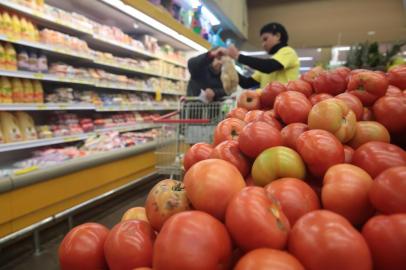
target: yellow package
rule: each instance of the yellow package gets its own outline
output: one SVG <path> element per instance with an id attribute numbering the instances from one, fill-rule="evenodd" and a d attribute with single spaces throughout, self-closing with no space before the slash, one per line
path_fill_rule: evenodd
<path id="1" fill-rule="evenodd" d="M 23 140 L 34 140 L 38 138 L 37 133 L 35 128 L 35 124 L 31 116 L 25 112 L 18 112 L 14 115 L 16 115 L 17 123 L 21 133 Z"/>
<path id="2" fill-rule="evenodd" d="M 5 143 L 9 143 L 21 141 L 22 137 L 21 132 L 18 126 L 16 117 L 12 114 L 8 112 L 0 112 L 0 129 L 2 130 L 3 136 Z"/>
<path id="3" fill-rule="evenodd" d="M 33 103 L 34 101 L 34 89 L 31 80 L 25 79 L 23 79 L 23 89 L 24 87 L 23 99 L 25 103 Z"/>
<path id="4" fill-rule="evenodd" d="M 0 43 L 0 68 L 1 70 L 5 70 L 6 68 L 5 50 L 2 43 Z"/>
<path id="5" fill-rule="evenodd" d="M 44 93 L 41 81 L 35 80 L 33 85 L 34 87 L 34 96 L 33 98 L 35 103 L 43 103 L 44 101 Z"/>
<path id="6" fill-rule="evenodd" d="M 5 47 L 6 70 L 12 70 L 14 71 L 17 70 L 17 61 L 16 52 L 14 48 L 10 43 L 6 43 L 4 49 Z"/>
<path id="7" fill-rule="evenodd" d="M 1 77 L 0 82 L 1 89 L 2 95 L 2 103 L 13 103 L 12 97 L 12 93 L 11 84 L 9 78 L 5 77 Z"/>
<path id="8" fill-rule="evenodd" d="M 12 86 L 12 97 L 13 103 L 23 103 L 24 101 L 23 96 L 24 98 L 24 88 L 21 79 L 17 78 L 13 78 L 11 82 Z"/>
<path id="9" fill-rule="evenodd" d="M 21 34 L 21 25 L 20 20 L 16 14 L 12 15 L 12 33 L 11 35 L 15 38 L 20 38 Z"/>
<path id="10" fill-rule="evenodd" d="M 6 35 L 11 35 L 12 33 L 12 21 L 11 17 L 8 12 L 3 12 L 2 17 L 3 21 L 2 26 L 3 24 L 3 33 Z"/>

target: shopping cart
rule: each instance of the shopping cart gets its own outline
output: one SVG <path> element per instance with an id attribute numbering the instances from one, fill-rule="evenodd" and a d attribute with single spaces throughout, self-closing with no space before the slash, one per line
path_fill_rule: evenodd
<path id="1" fill-rule="evenodd" d="M 213 137 L 214 129 L 218 123 L 225 118 L 225 116 L 234 105 L 234 101 L 229 99 L 219 102 L 214 102 L 206 104 L 194 98 L 182 98 L 179 103 L 178 110 L 162 116 L 153 122 L 162 124 L 157 136 L 156 155 L 157 161 L 156 165 L 157 173 L 161 175 L 166 175 L 173 179 L 181 180 L 183 175 L 183 155 L 191 145 L 200 142 L 212 143 Z"/>

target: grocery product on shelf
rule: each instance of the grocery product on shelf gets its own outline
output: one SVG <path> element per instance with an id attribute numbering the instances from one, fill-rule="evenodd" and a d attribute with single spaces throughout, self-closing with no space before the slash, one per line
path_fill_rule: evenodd
<path id="1" fill-rule="evenodd" d="M 31 116 L 29 115 L 25 112 L 16 112 L 15 116 L 16 116 L 17 121 L 22 137 L 23 140 L 34 140 L 38 138 L 36 133 L 35 124 Z"/>
<path id="2" fill-rule="evenodd" d="M 6 112 L 0 112 L 0 125 L 5 143 L 9 143 L 21 141 L 23 138 L 20 129 L 18 125 L 18 122 L 16 118 L 12 113 Z"/>
<path id="3" fill-rule="evenodd" d="M 13 101 L 12 95 L 13 97 L 11 85 L 9 78 L 5 77 L 1 77 L 0 80 L 0 102 L 3 103 L 12 103 Z"/>
<path id="4" fill-rule="evenodd" d="M 17 70 L 17 59 L 16 52 L 13 46 L 9 43 L 5 43 L 4 48 L 5 70 Z"/>

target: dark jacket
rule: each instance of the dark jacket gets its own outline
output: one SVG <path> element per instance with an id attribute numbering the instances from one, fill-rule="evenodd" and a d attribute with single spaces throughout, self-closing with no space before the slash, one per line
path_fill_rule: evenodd
<path id="1" fill-rule="evenodd" d="M 220 77 L 220 73 L 216 74 L 211 65 L 213 58 L 210 57 L 210 53 L 208 52 L 192 58 L 188 62 L 188 67 L 191 77 L 187 89 L 187 96 L 199 96 L 201 91 L 207 88 L 211 88 L 215 93 L 214 101 L 218 101 L 224 96 L 226 96 Z"/>

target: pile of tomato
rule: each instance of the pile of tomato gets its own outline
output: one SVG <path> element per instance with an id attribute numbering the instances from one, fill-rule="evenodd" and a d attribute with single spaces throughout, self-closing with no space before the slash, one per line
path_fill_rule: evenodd
<path id="1" fill-rule="evenodd" d="M 189 148 L 184 158 L 185 175 L 182 182 L 169 179 L 158 182 L 149 193 L 144 207 L 131 208 L 125 213 L 121 221 L 110 230 L 102 225 L 94 223 L 82 224 L 72 229 L 60 244 L 59 257 L 61 269 L 89 269 L 220 270 L 226 269 L 247 270 L 384 270 L 406 270 L 406 153 L 404 149 L 406 136 L 406 66 L 400 66 L 386 73 L 342 68 L 328 71 L 317 68 L 310 70 L 299 79 L 285 84 L 274 82 L 261 91 L 244 91 L 239 98 L 237 107 L 214 130 L 214 144 L 198 143 Z"/>

